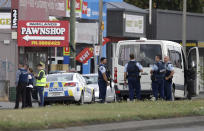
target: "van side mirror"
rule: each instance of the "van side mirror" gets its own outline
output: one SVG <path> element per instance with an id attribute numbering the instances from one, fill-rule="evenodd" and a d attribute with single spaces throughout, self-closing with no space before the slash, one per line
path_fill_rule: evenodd
<path id="1" fill-rule="evenodd" d="M 192 68 L 196 68 L 196 66 L 195 61 L 192 61 L 191 66 Z"/>

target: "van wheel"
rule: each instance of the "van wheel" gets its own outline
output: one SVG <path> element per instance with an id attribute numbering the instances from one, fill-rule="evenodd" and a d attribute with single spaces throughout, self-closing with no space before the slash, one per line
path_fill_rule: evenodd
<path id="1" fill-rule="evenodd" d="M 83 105 L 84 103 L 84 94 L 82 90 L 81 96 L 79 101 L 79 105 Z"/>

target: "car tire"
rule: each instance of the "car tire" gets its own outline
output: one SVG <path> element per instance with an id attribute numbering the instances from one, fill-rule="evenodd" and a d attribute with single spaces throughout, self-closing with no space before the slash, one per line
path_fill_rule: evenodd
<path id="1" fill-rule="evenodd" d="M 84 103 L 84 92 L 82 90 L 81 96 L 79 101 L 79 105 L 83 105 Z"/>
<path id="2" fill-rule="evenodd" d="M 95 103 L 95 91 L 93 91 L 92 98 L 92 102 L 90 103 Z"/>
<path id="3" fill-rule="evenodd" d="M 117 97 L 115 93 L 114 98 L 113 102 L 115 102 L 113 103 L 117 102 Z"/>
<path id="4" fill-rule="evenodd" d="M 172 88 L 172 101 L 175 101 L 175 90 L 176 89 Z"/>

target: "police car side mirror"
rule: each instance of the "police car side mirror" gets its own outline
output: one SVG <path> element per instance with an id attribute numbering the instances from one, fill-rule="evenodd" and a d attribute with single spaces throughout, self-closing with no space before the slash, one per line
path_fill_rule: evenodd
<path id="1" fill-rule="evenodd" d="M 90 81 L 86 81 L 87 84 L 92 84 L 92 82 Z"/>

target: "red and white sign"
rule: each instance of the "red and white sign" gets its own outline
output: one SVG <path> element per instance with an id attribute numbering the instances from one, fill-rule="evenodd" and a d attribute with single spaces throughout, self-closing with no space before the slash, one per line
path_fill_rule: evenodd
<path id="1" fill-rule="evenodd" d="M 76 0 L 75 5 L 76 3 L 75 8 L 76 6 L 76 10 L 81 10 L 81 0 Z M 70 9 L 70 2 L 71 4 L 70 0 L 68 0 L 68 9 Z"/>
<path id="2" fill-rule="evenodd" d="M 68 35 L 69 37 L 69 25 L 68 21 L 19 21 L 18 24 L 18 46 L 33 47 L 68 47 L 69 40 Z"/>
<path id="3" fill-rule="evenodd" d="M 103 38 L 103 46 L 107 44 L 109 41 L 110 43 L 110 39 L 108 38 Z"/>
<path id="4" fill-rule="evenodd" d="M 92 56 L 93 58 L 94 53 L 93 55 L 93 48 L 86 48 L 80 52 L 76 58 L 76 60 L 80 62 L 85 64 Z"/>
<path id="5" fill-rule="evenodd" d="M 95 56 L 99 56 L 100 54 L 100 46 L 95 46 L 94 50 L 94 54 Z"/>
<path id="6" fill-rule="evenodd" d="M 88 14 L 88 2 L 83 2 L 82 13 L 83 14 Z"/>
<path id="7" fill-rule="evenodd" d="M 64 47 L 63 50 L 63 55 L 65 56 L 69 56 L 70 54 L 70 47 Z"/>

